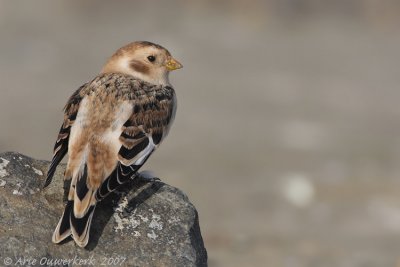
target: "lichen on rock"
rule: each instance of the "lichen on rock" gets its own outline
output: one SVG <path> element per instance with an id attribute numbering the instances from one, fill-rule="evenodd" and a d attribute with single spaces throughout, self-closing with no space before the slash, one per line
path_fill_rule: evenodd
<path id="1" fill-rule="evenodd" d="M 50 260 L 55 259 L 70 259 L 74 257 L 85 259 L 94 258 L 97 267 L 106 259 L 125 259 L 117 266 L 207 266 L 207 253 L 204 246 L 200 231 L 197 212 L 195 208 L 189 201 L 186 195 L 178 189 L 161 182 L 133 182 L 125 186 L 118 192 L 114 193 L 98 204 L 94 216 L 89 245 L 83 249 L 68 241 L 59 245 L 51 243 L 51 236 L 63 210 L 63 187 L 62 176 L 64 165 L 58 168 L 53 183 L 43 191 L 42 186 L 49 162 L 35 160 L 20 154 L 9 152 L 0 154 L 0 222 L 0 257 L 11 257 L 15 260 L 19 257 L 28 257 L 39 260 L 45 257 Z"/>

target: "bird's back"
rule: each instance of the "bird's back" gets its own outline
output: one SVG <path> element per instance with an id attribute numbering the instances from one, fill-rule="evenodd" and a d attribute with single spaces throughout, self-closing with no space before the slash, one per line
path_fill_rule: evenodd
<path id="1" fill-rule="evenodd" d="M 114 169 L 119 159 L 118 152 L 121 146 L 121 140 L 120 136 L 124 128 L 124 123 L 131 119 L 136 128 L 141 127 L 146 132 L 152 131 L 156 133 L 158 129 L 163 132 L 163 139 L 168 132 L 169 128 L 164 126 L 171 124 L 174 116 L 176 105 L 175 101 L 161 101 L 164 99 L 175 98 L 173 89 L 169 87 L 152 85 L 125 75 L 117 74 L 104 74 L 98 76 L 81 90 L 80 94 L 83 98 L 80 105 L 75 122 L 71 129 L 68 164 L 66 174 L 73 178 L 83 171 L 84 164 L 88 163 L 88 181 L 92 186 L 97 187 L 109 176 Z M 169 120 L 168 124 L 162 120 Z M 157 116 L 160 120 L 154 120 Z M 169 104 L 161 104 L 164 102 Z"/>
<path id="2" fill-rule="evenodd" d="M 103 180 L 112 172 L 117 162 L 117 155 L 120 144 L 118 139 L 122 131 L 122 127 L 124 123 L 129 117 L 131 113 L 131 105 L 129 101 L 121 97 L 117 93 L 118 88 L 115 84 L 107 86 L 102 79 L 98 78 L 81 91 L 84 97 L 80 105 L 76 120 L 71 129 L 71 133 L 69 147 L 69 155 L 67 173 L 72 177 L 77 176 L 78 172 L 83 170 L 83 166 L 88 162 L 88 171 L 89 177 L 88 181 L 93 186 L 98 187 Z M 114 78 L 115 82 L 118 79 Z"/>

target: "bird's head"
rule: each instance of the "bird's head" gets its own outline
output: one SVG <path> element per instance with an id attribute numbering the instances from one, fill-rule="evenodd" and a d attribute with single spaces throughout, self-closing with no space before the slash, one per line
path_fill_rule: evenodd
<path id="1" fill-rule="evenodd" d="M 169 85 L 169 80 L 168 76 L 170 71 L 182 68 L 182 65 L 172 57 L 168 50 L 161 46 L 150 42 L 140 41 L 142 42 L 133 42 L 117 50 L 111 58 L 107 62 L 103 68 L 101 73 L 120 73 L 130 75 L 150 83 L 154 84 Z"/>

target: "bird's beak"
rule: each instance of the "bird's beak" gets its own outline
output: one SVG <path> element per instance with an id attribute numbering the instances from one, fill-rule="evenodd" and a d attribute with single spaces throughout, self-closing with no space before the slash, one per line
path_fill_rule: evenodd
<path id="1" fill-rule="evenodd" d="M 176 70 L 182 68 L 183 66 L 183 65 L 173 58 L 172 57 L 168 59 L 166 63 L 166 68 L 170 71 Z"/>

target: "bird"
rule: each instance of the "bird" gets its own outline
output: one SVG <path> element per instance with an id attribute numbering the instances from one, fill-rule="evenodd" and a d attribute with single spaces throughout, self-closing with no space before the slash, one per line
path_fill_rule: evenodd
<path id="1" fill-rule="evenodd" d="M 182 64 L 173 57 L 168 50 L 160 45 L 146 41 L 137 41 L 126 45 L 117 50 L 106 62 L 101 71 L 95 78 L 79 87 L 68 100 L 64 108 L 64 118 L 54 148 L 53 156 L 43 188 L 46 188 L 51 182 L 58 165 L 68 152 L 68 160 L 63 179 L 71 181 L 64 211 L 54 231 L 52 238 L 52 243 L 59 243 L 71 236 L 78 246 L 84 247 L 88 244 L 93 215 L 97 203 L 103 199 L 118 187 L 139 176 L 139 170 L 168 134 L 175 117 L 177 103 L 175 91 L 169 81 L 169 72 L 182 68 Z"/>

